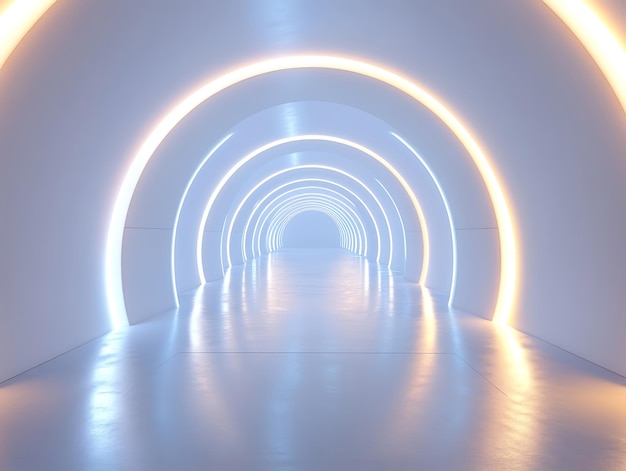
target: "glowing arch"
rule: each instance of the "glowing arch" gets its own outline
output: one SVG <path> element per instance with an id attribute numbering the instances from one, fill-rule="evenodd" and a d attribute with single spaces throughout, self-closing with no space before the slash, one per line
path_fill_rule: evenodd
<path id="1" fill-rule="evenodd" d="M 255 234 L 257 234 L 259 229 L 259 225 L 263 219 L 264 216 L 272 206 L 273 202 L 271 202 L 261 210 L 252 231 L 251 240 L 251 250 L 254 257 L 255 253 L 254 249 L 255 245 L 254 241 L 256 240 Z M 363 255 L 367 253 L 368 245 L 367 233 L 364 225 L 361 219 L 357 217 L 357 220 L 361 229 L 362 238 L 359 242 L 358 249 L 359 254 Z M 258 205 L 251 213 L 247 219 L 243 236 L 247 239 L 247 232 L 252 221 L 256 217 L 256 212 L 262 205 Z M 264 200 L 271 196 L 273 192 L 265 196 Z M 288 192 L 286 192 L 275 199 L 283 197 Z M 245 239 L 242 237 L 242 244 L 245 244 Z M 365 208 L 364 204 L 361 205 Z"/>
<path id="2" fill-rule="evenodd" d="M 301 203 L 303 204 L 289 210 L 287 214 L 283 215 L 282 219 L 273 221 L 273 234 L 270 230 L 269 224 L 267 233 L 268 239 L 268 243 L 273 243 L 273 246 L 268 244 L 269 251 L 276 251 L 284 246 L 284 234 L 286 227 L 296 216 L 310 212 L 319 212 L 327 215 L 332 218 L 332 210 L 329 208 L 325 208 L 319 203 Z M 346 247 L 347 243 L 339 244 L 343 249 L 350 250 Z M 350 244 L 350 238 L 345 241 Z"/>
<path id="3" fill-rule="evenodd" d="M 500 286 L 494 317 L 495 321 L 505 321 L 512 309 L 517 271 L 517 260 L 515 234 L 512 221 L 505 198 L 497 178 L 482 150 L 460 121 L 440 102 L 412 81 L 386 69 L 368 63 L 340 57 L 328 56 L 288 56 L 247 65 L 221 76 L 198 89 L 175 106 L 160 122 L 144 142 L 131 164 L 118 194 L 111 221 L 106 253 L 106 281 L 111 314 L 114 325 L 124 324 L 125 311 L 121 281 L 121 251 L 124 223 L 134 189 L 145 167 L 156 149 L 176 125 L 188 114 L 203 102 L 225 89 L 244 80 L 273 72 L 294 69 L 319 68 L 345 71 L 376 79 L 400 90 L 428 108 L 449 127 L 468 151 L 484 180 L 492 201 L 498 223 L 501 251 L 501 263 Z M 424 239 L 426 244 L 427 231 L 423 231 Z M 423 265 L 427 267 L 427 259 Z"/>
<path id="4" fill-rule="evenodd" d="M 127 324 L 121 281 L 121 251 L 124 223 L 132 195 L 140 176 L 155 150 L 169 133 L 184 117 L 201 103 L 225 89 L 244 80 L 276 71 L 303 68 L 322 68 L 346 71 L 376 79 L 402 91 L 431 110 L 440 120 L 446 124 L 468 151 L 485 183 L 492 202 L 497 220 L 501 251 L 501 267 L 499 291 L 493 318 L 495 322 L 506 323 L 511 313 L 515 294 L 517 274 L 517 251 L 514 225 L 502 187 L 486 156 L 475 140 L 459 120 L 438 100 L 410 80 L 381 67 L 360 61 L 335 56 L 288 56 L 247 65 L 221 76 L 195 91 L 182 101 L 163 118 L 146 140 L 131 164 L 119 191 L 112 215 L 105 256 L 105 277 L 112 323 L 114 327 Z M 619 44 L 593 12 L 585 8 L 583 0 L 570 0 L 566 3 L 558 0 L 544 0 L 577 34 L 590 38 L 589 41 L 599 46 L 589 50 L 596 61 L 614 65 L 619 77 L 623 76 L 622 70 L 626 70 L 626 59 Z M 596 50 L 603 51 L 602 40 L 595 38 L 596 27 L 599 22 L 606 31 L 605 40 L 618 46 L 611 48 L 612 53 L 609 62 L 597 57 Z M 576 22 L 567 22 L 568 7 L 577 4 L 584 12 Z M 622 105 L 626 111 L 626 94 L 619 93 L 620 81 L 609 80 Z"/>
<path id="5" fill-rule="evenodd" d="M 179 303 L 177 285 L 175 263 L 175 257 L 178 228 L 180 217 L 189 192 L 192 186 L 203 167 L 208 161 L 233 135 L 233 133 L 229 133 L 214 145 L 196 169 L 187 183 L 177 207 L 172 233 L 171 250 L 170 259 L 172 283 L 176 307 L 179 307 Z"/>
<path id="6" fill-rule="evenodd" d="M 266 200 L 279 191 L 284 189 L 289 186 L 306 182 L 318 182 L 327 184 L 331 186 L 339 187 L 355 196 L 351 191 L 342 186 L 330 181 L 319 179 L 300 179 L 298 180 L 289 182 L 281 185 L 267 194 L 260 200 L 257 203 L 251 212 L 247 220 L 242 233 L 241 246 L 242 257 L 243 261 L 247 260 L 246 240 L 248 228 L 258 209 L 262 207 Z M 326 192 L 332 193 L 345 200 L 352 205 L 356 207 L 353 202 L 341 193 L 332 189 L 327 187 L 306 185 L 308 186 L 300 186 L 282 193 L 273 200 L 267 204 L 267 208 L 273 205 L 276 200 L 283 197 L 291 192 L 307 190 L 322 190 Z M 367 247 L 367 242 L 360 241 L 357 251 L 361 254 Z M 228 234 L 232 234 L 232 230 L 235 222 L 236 213 L 231 220 Z M 365 230 L 362 222 L 359 218 L 359 222 L 364 232 Z"/>
<path id="7" fill-rule="evenodd" d="M 268 206 L 269 210 L 264 216 L 260 214 L 259 221 L 259 229 L 253 237 L 252 243 L 256 243 L 260 250 L 261 240 L 263 232 L 263 227 L 268 223 L 268 232 L 270 226 L 285 213 L 304 205 L 321 205 L 325 204 L 336 210 L 343 218 L 353 230 L 354 236 L 354 243 L 350 244 L 355 252 L 362 247 L 362 240 L 366 235 L 362 222 L 354 210 L 337 198 L 319 194 L 311 193 L 304 193 L 290 196 L 273 206 Z M 360 225 L 361 232 L 358 231 Z M 265 236 L 269 241 L 269 236 Z M 278 199 L 285 196 L 281 195 Z"/>
<path id="8" fill-rule="evenodd" d="M 353 242 L 352 238 L 353 234 L 347 232 L 341 233 L 341 228 L 339 216 L 335 209 L 320 202 L 311 202 L 307 203 L 303 202 L 300 204 L 295 205 L 289 209 L 280 222 L 288 221 L 298 215 L 309 212 L 319 212 L 330 217 L 340 231 L 340 246 L 345 249 L 350 250 L 347 246 Z M 274 251 L 282 247 L 283 244 L 281 239 L 282 235 L 277 229 L 272 233 L 268 229 L 267 236 L 268 252 Z"/>
<path id="9" fill-rule="evenodd" d="M 452 212 L 445 193 L 436 175 L 427 163 L 421 156 L 414 147 L 409 144 L 406 140 L 394 132 L 390 134 L 395 138 L 413 154 L 419 161 L 428 173 L 436 187 L 446 211 L 452 244 L 452 258 L 453 262 L 452 267 L 452 275 L 451 286 L 448 301 L 448 305 L 450 308 L 455 295 L 457 282 L 458 262 L 457 258 L 458 246 L 456 236 L 456 231 Z"/>
<path id="10" fill-rule="evenodd" d="M 356 179 L 348 173 L 330 166 L 310 164 L 308 165 L 302 165 L 281 170 L 274 173 L 265 178 L 258 183 L 246 194 L 237 207 L 231 219 L 227 236 L 227 244 L 232 233 L 235 221 L 239 213 L 247 201 L 252 195 L 256 191 L 263 185 L 272 179 L 291 171 L 310 168 L 315 169 L 327 170 L 335 172 L 347 177 L 354 181 L 367 191 L 373 197 L 375 201 L 379 201 L 372 193 L 360 180 Z M 375 219 L 367 206 L 360 197 L 344 186 L 331 181 L 317 178 L 304 178 L 291 181 L 280 186 L 276 189 L 269 193 L 269 195 L 273 194 L 277 189 L 283 188 L 293 183 L 309 181 L 322 181 L 340 187 L 346 191 L 362 204 L 370 216 L 376 228 L 377 225 Z M 248 230 L 251 218 L 249 218 L 243 232 L 245 234 Z M 255 208 L 251 214 L 251 216 L 255 213 L 258 208 Z M 266 198 L 264 198 L 259 201 L 261 205 Z M 244 248 L 244 260 L 247 256 L 246 252 Z M 382 204 L 378 206 L 382 209 Z"/>
<path id="11" fill-rule="evenodd" d="M 203 101 L 229 86 L 251 77 L 275 71 L 303 67 L 333 68 L 357 73 L 381 80 L 405 92 L 428 107 L 449 126 L 469 151 L 486 183 L 495 209 L 502 253 L 500 289 L 494 315 L 494 321 L 506 323 L 513 305 L 517 272 L 517 258 L 514 228 L 505 198 L 497 179 L 486 158 L 474 140 L 457 119 L 436 100 L 410 81 L 384 69 L 365 63 L 336 57 L 314 56 L 292 56 L 261 62 L 242 68 L 218 78 L 185 99 L 164 118 L 146 141 L 133 161 L 119 190 L 112 214 L 105 253 L 105 280 L 112 328 L 117 328 L 128 324 L 123 297 L 121 277 L 121 252 L 124 222 L 133 192 L 141 174 L 155 149 L 176 124 L 189 112 Z M 597 15 L 583 0 L 543 0 L 575 34 L 599 66 L 626 112 L 626 54 L 623 47 Z M 15 0 L 0 17 L 0 70 L 14 49 L 35 23 L 57 0 Z"/>
<path id="12" fill-rule="evenodd" d="M 332 186 L 339 187 L 350 194 L 364 204 L 356 194 L 348 189 L 344 186 L 325 179 L 315 178 L 304 178 L 295 180 L 282 184 L 267 194 L 257 202 L 250 214 L 246 224 L 242 233 L 242 257 L 244 261 L 247 259 L 247 251 L 245 245 L 245 237 L 251 220 L 256 212 L 264 203 L 269 197 L 288 186 L 300 183 L 309 182 L 322 182 Z M 273 178 L 287 172 L 289 170 L 282 170 L 275 173 L 266 178 L 252 188 L 244 197 L 240 202 L 233 214 L 230 220 L 226 238 L 226 251 L 230 254 L 230 242 L 235 224 L 239 214 L 245 204 L 256 190 L 265 183 L 269 181 Z M 315 187 L 315 188 L 324 189 L 342 196 L 339 192 L 323 187 Z M 229 266 L 231 264 L 230 257 L 227 257 Z M 302 186 L 297 189 L 302 189 Z M 314 188 L 309 186 L 308 188 Z"/>
<path id="13" fill-rule="evenodd" d="M 267 230 L 265 234 L 267 250 L 272 252 L 281 246 L 280 238 L 282 225 L 288 222 L 292 217 L 303 212 L 317 210 L 335 215 L 335 219 L 344 221 L 347 227 L 351 229 L 350 233 L 346 233 L 345 243 L 341 246 L 355 253 L 357 252 L 348 248 L 347 246 L 356 247 L 358 235 L 358 226 L 356 222 L 356 215 L 350 213 L 345 205 L 343 206 L 337 201 L 330 200 L 326 198 L 321 198 L 310 194 L 308 195 L 298 195 L 291 198 L 283 204 L 279 205 L 273 209 L 271 214 L 268 214 L 261 226 L 267 225 Z M 262 227 L 259 236 L 259 245 L 263 234 Z"/>
<path id="14" fill-rule="evenodd" d="M 336 143 L 356 150 L 372 158 L 385 167 L 398 181 L 411 201 L 418 218 L 422 232 L 423 250 L 423 260 L 419 283 L 423 284 L 428 274 L 429 262 L 429 241 L 427 224 L 421 207 L 412 189 L 401 174 L 383 157 L 366 147 L 349 140 L 333 136 L 316 134 L 287 137 L 270 142 L 254 150 L 245 156 L 229 169 L 216 186 L 209 199 L 202 216 L 196 246 L 198 274 L 202 283 L 206 283 L 202 258 L 204 231 L 209 214 L 219 194 L 234 174 L 249 161 L 269 150 L 282 145 L 295 142 L 310 141 L 318 141 Z M 392 245 L 392 237 L 390 225 L 386 214 L 379 201 L 369 188 L 363 185 L 381 209 L 389 231 L 389 240 Z M 354 180 L 357 180 L 348 173 L 335 169 Z M 376 261 L 380 262 L 380 245 Z M 325 166 L 317 166 L 322 169 Z"/>
<path id="15" fill-rule="evenodd" d="M 403 238 L 404 258 L 403 260 L 406 264 L 407 256 L 407 242 L 406 231 L 403 219 L 400 211 L 394 199 L 390 193 L 384 185 L 377 178 L 376 181 L 381 187 L 387 195 L 391 202 L 394 208 L 399 220 L 402 232 Z M 388 267 L 391 268 L 391 262 Z M 453 255 L 453 263 L 454 261 L 454 253 Z"/>
<path id="16" fill-rule="evenodd" d="M 262 255 L 261 241 L 263 237 L 263 229 L 267 224 L 268 228 L 265 234 L 266 243 L 268 251 L 273 251 L 278 244 L 274 243 L 276 234 L 275 230 L 278 223 L 289 217 L 290 213 L 295 215 L 298 211 L 307 210 L 312 210 L 327 205 L 331 207 L 333 203 L 309 196 L 304 198 L 295 197 L 293 201 L 289 201 L 287 206 L 274 208 L 261 220 L 259 230 L 255 237 L 255 243 L 258 248 L 258 253 Z M 345 214 L 345 219 L 352 231 L 353 235 L 350 240 L 355 242 L 350 245 L 358 245 L 364 234 L 358 232 L 358 226 L 354 217 L 350 218 L 348 214 Z M 334 210 L 341 211 L 337 205 Z"/>
<path id="17" fill-rule="evenodd" d="M 553 10 L 576 36 L 595 61 L 617 96 L 619 101 L 626 113 L 626 52 L 624 48 L 593 10 L 582 0 L 543 0 L 548 7 Z"/>

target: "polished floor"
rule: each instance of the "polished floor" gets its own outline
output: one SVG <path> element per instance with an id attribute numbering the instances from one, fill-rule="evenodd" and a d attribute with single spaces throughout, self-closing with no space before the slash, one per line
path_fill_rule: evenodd
<path id="1" fill-rule="evenodd" d="M 163 314 L 146 323 L 109 334 L 0 385 L 0 470 L 136 470 L 455 470 L 626 470 L 626 379 L 536 339 L 447 307 L 445 297 L 404 281 L 400 276 L 341 250 L 283 251 L 232 269 L 223 281 L 211 283 L 183 297 L 179 311 Z"/>

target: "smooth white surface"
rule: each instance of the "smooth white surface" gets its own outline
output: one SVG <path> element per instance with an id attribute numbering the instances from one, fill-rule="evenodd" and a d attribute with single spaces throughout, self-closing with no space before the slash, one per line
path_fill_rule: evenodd
<path id="1" fill-rule="evenodd" d="M 458 262 L 458 276 L 466 282 L 459 284 L 456 294 L 454 306 L 485 318 L 491 319 L 489 313 L 493 312 L 497 299 L 500 264 L 498 246 L 499 242 L 496 228 L 460 228 L 455 232 L 459 250 L 464 255 Z M 478 267 L 483 276 L 472 276 Z"/>
<path id="2" fill-rule="evenodd" d="M 172 230 L 167 228 L 132 228 L 126 227 L 124 235 L 124 247 L 129 253 L 123 257 L 122 276 L 126 288 L 124 294 L 130 324 L 135 324 L 148 318 L 156 313 L 175 308 L 176 304 L 171 301 L 175 299 L 172 289 L 170 274 L 170 258 L 169 253 L 172 237 Z"/>
<path id="3" fill-rule="evenodd" d="M 329 217 L 320 212 L 312 211 L 309 211 L 299 214 L 292 218 L 286 226 L 282 238 L 284 248 L 326 248 L 339 247 L 339 234 L 337 228 Z"/>
<path id="4" fill-rule="evenodd" d="M 85 471 L 108 469 L 136 471 L 184 469 L 266 470 L 381 470 L 430 469 L 443 471 L 500 469 L 513 470 L 622 470 L 626 464 L 626 379 L 540 341 L 468 314 L 448 310 L 445 296 L 428 292 L 389 271 L 341 250 L 290 251 L 276 253 L 232 269 L 226 278 L 182 297 L 181 309 L 101 338 L 0 385 L 0 468 L 4 471 L 54 469 Z"/>

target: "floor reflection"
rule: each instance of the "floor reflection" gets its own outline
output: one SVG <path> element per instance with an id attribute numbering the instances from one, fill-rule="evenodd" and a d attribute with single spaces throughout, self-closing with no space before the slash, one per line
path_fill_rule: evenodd
<path id="1" fill-rule="evenodd" d="M 231 268 L 224 278 L 183 295 L 179 311 L 160 315 L 147 322 L 101 338 L 0 386 L 0 469 L 130 469 L 252 469 L 392 469 L 482 470 L 487 469 L 626 469 L 626 380 L 536 339 L 447 307 L 447 297 L 410 283 L 396 273 L 345 251 L 289 251 L 265 256 Z"/>

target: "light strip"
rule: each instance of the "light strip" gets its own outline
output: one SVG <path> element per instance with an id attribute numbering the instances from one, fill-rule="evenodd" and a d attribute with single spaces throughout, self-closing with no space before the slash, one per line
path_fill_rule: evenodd
<path id="1" fill-rule="evenodd" d="M 372 64 L 340 57 L 326 56 L 288 56 L 255 63 L 242 67 L 219 77 L 193 92 L 180 102 L 159 122 L 133 159 L 120 188 L 112 214 L 105 258 L 105 274 L 111 317 L 113 325 L 120 324 L 125 317 L 121 271 L 121 252 L 124 222 L 133 192 L 144 168 L 156 149 L 169 133 L 183 118 L 204 101 L 231 86 L 248 79 L 277 71 L 306 68 L 323 68 L 351 72 L 381 81 L 402 91 L 431 110 L 456 136 L 469 153 L 484 181 L 493 204 L 498 227 L 501 256 L 500 288 L 493 318 L 495 322 L 506 323 L 511 313 L 516 288 L 517 270 L 517 254 L 515 232 L 507 202 L 496 175 L 481 148 L 460 121 L 438 100 L 413 82 L 390 71 Z M 567 6 L 560 2 L 553 2 L 549 5 L 564 19 L 567 13 Z M 615 49 L 610 59 L 619 65 L 619 70 L 623 70 L 624 57 Z M 626 99 L 620 91 L 619 83 L 609 80 L 626 110 Z M 584 22 L 571 23 L 570 27 L 590 30 Z"/>
<path id="2" fill-rule="evenodd" d="M 231 237 L 237 217 L 244 205 L 255 191 L 261 185 L 257 184 L 253 189 L 249 191 L 239 204 L 236 209 L 231 218 L 226 238 L 226 253 L 229 267 L 232 263 L 230 255 Z M 263 204 L 265 200 L 275 193 L 286 187 L 296 183 L 300 183 L 306 181 L 311 181 L 311 179 L 301 179 L 289 182 L 281 185 L 266 195 L 256 203 L 251 213 L 252 215 Z M 245 232 L 249 226 L 246 225 L 242 234 L 242 258 L 245 262 L 247 255 L 244 240 L 245 242 Z M 346 197 L 331 189 L 323 188 L 329 191 L 338 194 L 345 198 Z M 316 187 L 320 189 L 324 187 Z M 349 199 L 351 204 L 353 204 Z"/>
<path id="3" fill-rule="evenodd" d="M 296 180 L 289 182 L 289 184 L 301 181 L 320 181 L 340 187 L 352 195 L 358 200 L 369 215 L 373 218 L 371 213 L 360 197 L 346 187 L 330 181 L 322 179 L 309 178 L 307 179 Z M 243 233 L 247 234 L 250 225 L 256 212 L 260 206 L 260 205 L 254 208 L 247 220 Z M 258 225 L 261 217 L 268 209 L 266 206 L 261 212 L 254 226 L 252 234 L 252 238 L 254 241 L 254 235 L 257 231 Z M 362 248 L 364 253 L 366 255 L 368 246 L 366 231 L 360 218 L 359 221 L 363 228 L 364 237 L 365 237 Z M 284 173 L 294 170 L 298 170 L 298 168 L 289 168 L 275 173 L 266 179 L 267 180 Z M 254 245 L 253 241 L 251 245 L 252 257 L 256 256 L 254 250 Z M 247 254 L 244 249 L 244 258 L 247 258 Z M 377 224 L 373 221 L 372 221 L 373 225 Z M 265 200 L 264 198 L 261 202 Z M 245 238 L 244 243 L 245 245 Z"/>
<path id="4" fill-rule="evenodd" d="M 341 223 L 347 230 L 345 215 L 341 215 L 338 208 L 325 204 L 325 202 L 312 199 L 293 203 L 289 207 L 280 208 L 276 217 L 269 223 L 266 235 L 266 240 L 268 247 L 268 251 L 274 251 L 284 245 L 282 237 L 286 226 L 294 217 L 305 212 L 314 211 L 323 212 L 333 219 L 338 228 Z M 351 238 L 349 233 L 345 232 L 345 236 L 344 240 L 346 244 L 350 242 L 354 243 L 354 239 L 355 233 L 353 232 Z M 344 244 L 341 248 L 347 248 Z"/>
<path id="5" fill-rule="evenodd" d="M 207 162 L 219 149 L 223 144 L 233 136 L 232 132 L 222 139 L 210 150 L 206 156 L 198 166 L 189 180 L 185 188 L 177 209 L 176 215 L 174 220 L 171 250 L 171 272 L 173 289 L 177 308 L 179 305 L 175 265 L 176 243 L 179 221 L 182 210 L 191 187 L 202 169 Z"/>
<path id="6" fill-rule="evenodd" d="M 466 148 L 486 183 L 490 195 L 494 203 L 502 251 L 502 262 L 501 279 L 495 318 L 499 320 L 506 320 L 511 310 L 515 289 L 517 270 L 516 246 L 513 225 L 504 196 L 497 179 L 485 155 L 461 122 L 438 100 L 410 80 L 376 65 L 341 57 L 304 55 L 282 57 L 254 63 L 225 74 L 197 89 L 181 101 L 163 118 L 146 139 L 133 160 L 120 187 L 112 214 L 105 257 L 106 283 L 112 320 L 125 317 L 121 273 L 121 253 L 125 219 L 133 192 L 143 171 L 156 149 L 178 123 L 199 105 L 213 96 L 231 86 L 248 79 L 273 72 L 292 69 L 319 68 L 350 72 L 376 79 L 402 91 L 431 110 L 436 116 L 448 126 Z M 426 250 L 423 257 L 429 257 Z"/>
<path id="7" fill-rule="evenodd" d="M 292 181 L 281 185 L 263 197 L 253 209 L 246 223 L 241 239 L 241 249 L 243 262 L 247 260 L 246 239 L 246 233 L 249 227 L 250 222 L 259 207 L 272 195 L 278 192 L 288 186 L 306 181 L 319 181 L 319 179 L 302 179 L 300 180 Z M 342 194 L 329 188 L 320 186 L 306 186 L 300 187 L 284 192 L 267 205 L 269 208 L 277 199 L 282 197 L 291 192 L 314 189 L 327 191 L 337 195 L 345 199 L 350 204 L 354 206 L 354 203 Z M 232 217 L 229 230 L 229 234 L 232 234 L 232 229 L 235 223 L 237 213 Z M 359 240 L 358 249 L 355 247 L 355 251 L 361 252 L 362 248 L 362 241 Z M 322 182 L 328 184 L 332 184 L 332 182 L 323 180 Z M 360 225 L 364 224 L 359 219 Z M 229 248 L 229 243 L 226 247 Z"/>
<path id="8" fill-rule="evenodd" d="M 12 2 L 0 16 L 0 70 L 13 51 L 24 37 L 49 8 L 57 1 L 55 0 L 17 0 Z"/>
<path id="9" fill-rule="evenodd" d="M 323 203 L 311 201 L 312 202 L 303 202 L 286 210 L 280 215 L 281 219 L 272 221 L 268 227 L 267 234 L 268 242 L 273 240 L 274 245 L 271 250 L 276 250 L 284 246 L 284 232 L 287 226 L 292 219 L 300 214 L 308 212 L 321 212 L 326 214 L 336 220 L 335 223 L 338 224 L 340 220 L 335 210 L 328 207 L 324 207 Z M 346 244 L 341 247 L 349 251 L 347 245 L 354 242 L 354 233 L 351 234 L 347 232 L 345 240 Z"/>
<path id="10" fill-rule="evenodd" d="M 404 258 L 404 262 L 406 265 L 407 255 L 407 242 L 405 226 L 402 218 L 401 213 L 394 199 L 390 193 L 382 183 L 377 179 L 375 179 L 376 181 L 381 187 L 388 196 L 394 207 L 398 217 L 401 226 L 403 238 Z M 404 272 L 404 266 L 403 269 Z"/>
<path id="11" fill-rule="evenodd" d="M 346 213 L 342 212 L 342 208 L 335 203 L 319 198 L 304 195 L 289 198 L 289 201 L 272 209 L 267 217 L 263 220 L 262 227 L 270 219 L 266 233 L 266 240 L 269 250 L 273 250 L 278 244 L 278 235 L 276 231 L 284 221 L 288 220 L 290 216 L 305 210 L 322 209 L 335 215 L 335 218 L 342 221 L 346 229 L 345 243 L 356 238 L 356 223 Z M 262 236 L 262 230 L 259 234 L 259 240 Z"/>
<path id="12" fill-rule="evenodd" d="M 260 256 L 261 252 L 260 243 L 261 233 L 261 229 L 274 210 L 272 207 L 273 202 L 265 207 L 260 213 L 254 226 L 251 237 L 251 245 L 254 257 L 254 247 L 257 246 L 257 251 Z M 354 231 L 357 236 L 359 251 L 362 251 L 363 247 L 367 248 L 367 234 L 362 221 L 351 208 L 349 208 L 353 213 L 361 228 L 362 233 L 358 231 L 358 225 L 354 223 Z M 246 226 L 248 226 L 254 215 L 251 215 Z M 277 199 L 282 198 L 281 194 Z"/>
<path id="13" fill-rule="evenodd" d="M 625 112 L 626 112 L 626 52 L 624 48 L 599 17 L 583 0 L 544 0 L 545 4 L 554 11 L 577 37 L 599 67 L 614 91 Z"/>
<path id="14" fill-rule="evenodd" d="M 261 247 L 261 238 L 264 226 L 267 221 L 276 211 L 280 210 L 280 207 L 276 207 L 272 208 L 271 205 L 267 205 L 260 214 L 252 232 L 252 238 L 251 242 L 254 247 L 256 241 L 258 255 L 262 254 Z M 357 225 L 353 220 L 353 230 L 357 237 L 359 244 L 363 245 L 362 240 L 365 240 L 365 246 L 367 246 L 367 234 L 362 221 L 352 208 L 347 207 L 349 213 L 353 215 L 355 220 L 359 222 Z M 295 197 L 291 197 L 287 200 L 292 200 L 298 197 L 297 195 Z M 358 227 L 360 224 L 362 232 L 359 232 Z"/>
<path id="15" fill-rule="evenodd" d="M 457 259 L 458 255 L 458 246 L 456 236 L 456 232 L 451 209 L 444 191 L 437 177 L 425 160 L 420 156 L 416 149 L 400 136 L 393 132 L 390 133 L 409 150 L 420 162 L 429 174 L 437 189 L 444 205 L 448 220 L 452 244 L 452 257 L 453 261 L 452 268 L 452 275 L 450 291 L 448 299 L 448 307 L 452 306 L 456 290 L 457 278 L 457 272 L 458 263 Z"/>
<path id="16" fill-rule="evenodd" d="M 246 79 L 277 71 L 302 68 L 325 68 L 355 73 L 384 82 L 404 92 L 433 111 L 455 134 L 468 151 L 487 185 L 487 189 L 494 204 L 502 249 L 500 289 L 493 321 L 506 323 L 512 309 L 516 284 L 517 260 L 515 233 L 505 198 L 498 181 L 486 157 L 463 125 L 439 101 L 409 80 L 383 68 L 370 64 L 346 58 L 329 56 L 287 56 L 248 65 L 221 76 L 193 92 L 180 102 L 159 122 L 134 158 L 119 189 L 112 213 L 105 253 L 105 280 L 111 321 L 113 328 L 128 324 L 123 297 L 121 274 L 121 257 L 124 223 L 135 187 L 152 154 L 173 128 L 189 113 L 201 103 L 225 89 Z M 598 17 L 582 0 L 544 0 L 545 4 L 555 12 L 576 35 L 599 65 L 626 113 L 626 59 L 623 48 Z M 33 24 L 54 4 L 56 0 L 15 0 L 0 17 L 0 68 Z"/>
<path id="17" fill-rule="evenodd" d="M 321 182 L 341 188 L 350 194 L 365 207 L 365 203 L 353 192 L 346 187 L 332 181 L 319 178 L 306 178 L 302 179 L 293 180 L 278 187 L 269 193 L 256 203 L 246 223 L 243 233 L 244 237 L 242 240 L 242 249 L 243 261 L 247 260 L 247 256 L 245 240 L 245 235 L 248 231 L 249 225 L 253 216 L 257 210 L 264 202 L 269 197 L 276 192 L 284 188 L 293 184 L 308 182 Z M 245 196 L 237 207 L 231 219 L 228 232 L 227 241 L 230 240 L 235 222 L 240 212 L 247 201 L 258 188 L 268 181 L 288 171 L 288 169 L 286 170 L 278 171 L 263 180 L 250 190 Z"/>
<path id="18" fill-rule="evenodd" d="M 355 211 L 340 200 L 334 197 L 312 193 L 307 193 L 291 196 L 280 202 L 273 208 L 268 213 L 263 220 L 258 231 L 259 247 L 264 226 L 271 217 L 270 226 L 271 228 L 274 222 L 284 213 L 290 211 L 297 205 L 310 205 L 314 203 L 319 206 L 325 204 L 331 207 L 336 211 L 338 216 L 345 220 L 346 224 L 351 228 L 354 235 L 351 239 L 353 243 L 351 245 L 355 247 L 358 233 L 356 221 L 360 220 Z M 268 234 L 270 230 L 268 227 Z"/>
<path id="19" fill-rule="evenodd" d="M 341 174 L 355 182 L 363 188 L 377 204 L 381 212 L 386 219 L 385 210 L 376 196 L 362 181 L 347 172 L 334 167 L 323 165 L 310 164 L 287 168 L 277 172 L 262 180 L 251 190 L 253 191 L 271 179 L 278 175 L 295 170 L 309 169 L 326 170 Z M 214 202 L 222 188 L 226 183 L 225 179 L 229 178 L 230 170 L 220 184 L 215 190 L 211 196 L 204 211 L 198 233 L 198 239 L 196 257 L 198 265 L 198 272 L 201 277 L 204 273 L 204 269 L 202 257 L 204 230 L 205 225 Z M 288 142 L 295 142 L 303 140 L 331 140 L 340 139 L 330 136 L 322 136 L 314 135 L 312 136 L 294 136 L 277 140 L 263 146 L 257 149 L 237 163 L 231 170 L 238 168 L 244 163 L 264 151 Z M 380 261 L 381 243 L 380 231 L 377 222 L 367 205 L 363 205 L 372 219 L 378 240 L 377 255 L 376 261 Z M 390 226 L 388 227 L 389 237 L 393 237 Z M 327 139 L 318 139 L 321 137 Z"/>
<path id="20" fill-rule="evenodd" d="M 353 252 L 360 254 L 363 246 L 363 238 L 366 237 L 365 230 L 362 222 L 354 210 L 347 205 L 341 200 L 342 205 L 341 208 L 337 208 L 337 210 L 343 210 L 343 214 L 346 219 L 346 224 L 350 223 L 349 227 L 353 236 L 346 240 L 350 242 L 348 247 L 344 247 Z M 298 196 L 305 194 L 319 197 L 323 193 L 300 193 Z M 361 225 L 362 232 L 358 231 L 358 225 Z M 290 201 L 290 206 L 296 203 L 291 201 Z M 284 197 L 287 193 L 284 193 L 280 198 Z M 274 204 L 273 202 L 268 205 L 268 207 Z M 284 204 L 286 200 L 279 203 Z M 347 210 L 350 214 L 346 213 Z M 314 198 L 310 199 L 314 201 Z"/>
<path id="21" fill-rule="evenodd" d="M 105 256 L 105 279 L 110 313 L 113 323 L 126 317 L 121 276 L 121 253 L 124 223 L 135 187 L 150 158 L 161 143 L 181 120 L 203 102 L 229 87 L 245 80 L 265 74 L 284 70 L 310 68 L 322 68 L 350 72 L 381 81 L 402 91 L 428 108 L 451 129 L 466 148 L 484 179 L 496 209 L 502 253 L 501 283 L 495 317 L 500 320 L 508 318 L 512 305 L 517 271 L 517 264 L 513 226 L 504 197 L 496 177 L 482 151 L 463 125 L 436 99 L 410 80 L 376 65 L 341 57 L 340 56 L 288 56 L 254 63 L 222 75 L 196 90 L 181 101 L 162 118 L 147 138 L 133 159 L 118 192 L 111 218 Z"/>
<path id="22" fill-rule="evenodd" d="M 284 144 L 306 141 L 322 141 L 335 143 L 352 148 L 369 156 L 385 167 L 399 182 L 403 187 L 411 200 L 416 211 L 422 232 L 423 246 L 423 257 L 422 270 L 419 281 L 422 285 L 426 278 L 429 266 L 429 243 L 427 225 L 422 210 L 414 193 L 402 175 L 388 162 L 378 154 L 368 148 L 349 140 L 333 136 L 313 134 L 307 135 L 291 136 L 273 141 L 262 146 L 249 153 L 230 168 L 217 185 L 210 198 L 203 214 L 197 240 L 197 258 L 198 272 L 202 283 L 206 283 L 202 257 L 204 230 L 209 213 L 219 194 L 232 176 L 248 162 L 264 152 Z M 390 247 L 392 250 L 392 238 L 391 229 L 385 212 L 375 195 L 363 185 L 379 206 L 388 226 Z M 376 262 L 380 262 L 381 248 L 379 244 Z M 350 176 L 354 181 L 356 179 Z"/>
<path id="23" fill-rule="evenodd" d="M 339 228 L 340 221 L 332 209 L 325 207 L 320 204 L 313 204 L 309 203 L 301 207 L 292 209 L 289 213 L 284 216 L 282 220 L 275 222 L 275 242 L 276 240 L 275 250 L 279 249 L 284 247 L 284 233 L 287 226 L 296 216 L 309 212 L 320 212 L 325 214 L 329 217 L 334 220 L 335 224 Z M 354 242 L 354 240 L 346 237 L 345 242 Z M 343 249 L 350 250 L 345 246 L 349 244 L 343 244 L 341 246 Z M 269 235 L 269 227 L 268 229 L 268 237 Z"/>

